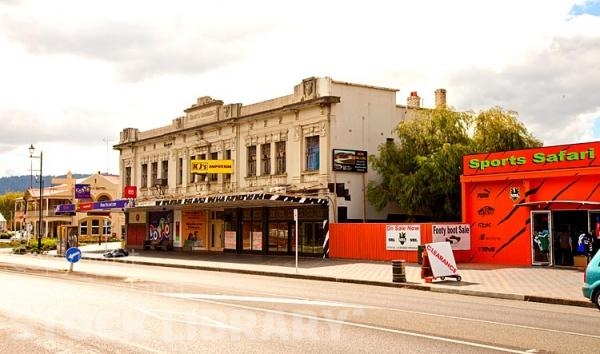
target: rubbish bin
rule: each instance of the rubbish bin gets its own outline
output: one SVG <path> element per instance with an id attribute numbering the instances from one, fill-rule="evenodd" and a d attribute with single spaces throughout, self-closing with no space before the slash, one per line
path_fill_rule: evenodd
<path id="1" fill-rule="evenodd" d="M 425 250 L 425 246 L 423 245 L 418 245 L 417 250 L 417 262 L 420 266 L 422 264 L 423 260 L 423 253 Z"/>
<path id="2" fill-rule="evenodd" d="M 393 260 L 392 262 L 392 266 L 393 276 L 392 281 L 395 283 L 402 282 L 406 282 L 405 264 L 405 260 Z"/>

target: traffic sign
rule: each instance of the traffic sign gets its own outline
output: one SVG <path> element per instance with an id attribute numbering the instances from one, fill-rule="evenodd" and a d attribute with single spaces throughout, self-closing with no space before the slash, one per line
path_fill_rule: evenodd
<path id="1" fill-rule="evenodd" d="M 73 263 L 74 263 L 78 262 L 81 258 L 81 251 L 79 248 L 75 247 L 71 247 L 66 251 L 65 256 L 68 262 Z"/>

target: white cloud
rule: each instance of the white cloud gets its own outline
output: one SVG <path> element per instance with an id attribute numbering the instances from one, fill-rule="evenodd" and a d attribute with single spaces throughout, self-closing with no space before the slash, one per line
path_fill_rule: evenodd
<path id="1" fill-rule="evenodd" d="M 600 138 L 594 135 L 594 121 L 599 117 L 600 65 L 597 61 L 600 45 L 600 18 L 589 14 L 573 15 L 571 9 L 583 1 L 546 1 L 524 0 L 489 1 L 459 0 L 390 1 L 386 0 L 330 2 L 310 0 L 301 2 L 224 0 L 207 2 L 176 0 L 142 1 L 0 0 L 0 52 L 4 55 L 0 69 L 0 119 L 4 134 L 0 148 L 0 175 L 29 174 L 28 147 L 31 143 L 44 149 L 46 170 L 49 174 L 90 173 L 100 170 L 118 173 L 118 157 L 114 151 L 106 152 L 106 137 L 116 140 L 123 127 L 135 127 L 144 130 L 167 124 L 200 96 L 207 95 L 229 102 L 248 104 L 291 93 L 293 86 L 308 76 L 328 76 L 340 80 L 398 88 L 398 103 L 403 104 L 409 92 L 417 89 L 425 105 L 432 106 L 434 89 L 447 88 L 449 103 L 458 109 L 476 111 L 498 105 L 518 112 L 528 128 L 548 145 Z"/>

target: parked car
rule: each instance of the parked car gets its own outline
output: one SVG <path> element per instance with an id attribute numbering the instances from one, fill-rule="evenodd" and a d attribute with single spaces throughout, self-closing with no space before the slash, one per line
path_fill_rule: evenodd
<path id="1" fill-rule="evenodd" d="M 104 257 L 109 258 L 125 257 L 129 255 L 128 251 L 124 249 L 116 249 L 105 252 L 103 255 Z"/>
<path id="2" fill-rule="evenodd" d="M 591 300 L 598 308 L 600 311 L 600 251 L 598 251 L 589 262 L 585 270 L 584 275 L 584 283 L 582 287 L 583 296 Z"/>

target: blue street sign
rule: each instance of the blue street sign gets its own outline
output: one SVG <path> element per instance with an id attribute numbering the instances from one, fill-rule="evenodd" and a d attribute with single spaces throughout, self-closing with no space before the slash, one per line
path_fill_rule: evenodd
<path id="1" fill-rule="evenodd" d="M 79 261 L 81 257 L 81 252 L 79 248 L 75 247 L 71 247 L 66 251 L 65 256 L 68 262 L 73 263 L 75 263 Z"/>

